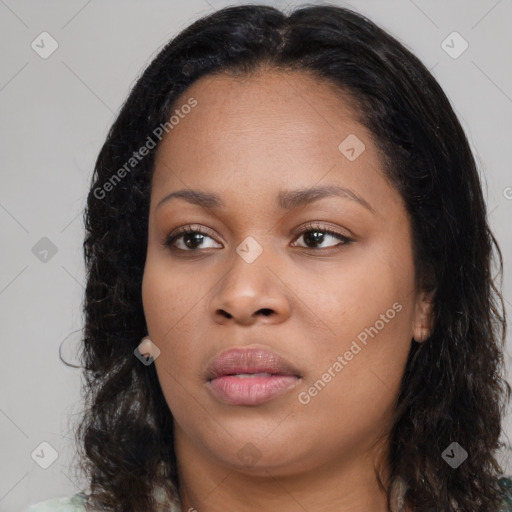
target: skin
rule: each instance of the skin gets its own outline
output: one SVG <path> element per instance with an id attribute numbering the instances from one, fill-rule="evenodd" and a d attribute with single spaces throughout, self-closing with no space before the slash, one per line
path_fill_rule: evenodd
<path id="1" fill-rule="evenodd" d="M 157 152 L 151 194 L 147 255 L 142 292 L 149 337 L 161 352 L 154 365 L 175 425 L 174 442 L 179 464 L 182 510 L 215 511 L 387 511 L 386 495 L 378 486 L 373 467 L 380 463 L 385 478 L 390 421 L 413 337 L 419 342 L 427 336 L 431 323 L 428 296 L 415 286 L 410 223 L 401 197 L 384 177 L 380 153 L 341 91 L 306 74 L 265 69 L 249 76 L 210 75 L 197 81 L 176 101 L 176 109 L 193 96 L 198 103 L 163 140 Z M 300 370 L 301 379 L 295 388 L 259 406 L 230 406 L 215 399 L 208 390 L 203 373 L 214 357 L 225 350 L 239 346 L 271 349 Z M 350 347 L 364 329 L 374 325 L 396 302 L 403 308 L 366 344 L 307 405 L 298 400 Z M 279 191 L 331 184 L 349 189 L 369 204 L 372 211 L 353 199 L 334 195 L 285 211 L 275 201 Z M 195 189 L 219 195 L 225 207 L 204 208 L 177 197 L 158 204 L 167 194 L 182 189 Z M 171 248 L 164 243 L 170 233 L 189 223 L 209 229 L 204 238 L 180 237 Z M 365 150 L 352 162 L 337 147 L 351 133 L 365 144 Z M 249 264 L 235 250 L 248 235 L 256 239 L 263 252 Z M 311 220 L 324 237 L 316 240 L 298 232 Z M 257 447 L 252 464 L 246 465 L 240 456 L 250 443 Z M 353 240 L 349 244 L 321 230 L 332 229 Z"/>

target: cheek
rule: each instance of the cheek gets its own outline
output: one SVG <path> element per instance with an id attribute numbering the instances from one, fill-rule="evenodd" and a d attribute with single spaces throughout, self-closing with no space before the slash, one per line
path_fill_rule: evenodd
<path id="1" fill-rule="evenodd" d="M 160 354 L 154 363 L 165 395 L 167 390 L 176 388 L 176 380 L 181 381 L 181 373 L 194 362 L 190 360 L 190 344 L 186 342 L 191 336 L 194 324 L 198 325 L 194 317 L 194 305 L 198 300 L 194 291 L 195 287 L 185 282 L 184 277 L 175 275 L 169 268 L 168 263 L 163 265 L 148 255 L 142 283 L 142 297 L 145 317 L 149 336 L 152 341 L 160 350 Z"/>
<path id="2" fill-rule="evenodd" d="M 200 285 L 198 273 L 193 272 L 177 271 L 172 265 L 168 257 L 161 251 L 149 249 L 142 284 L 142 296 L 144 312 L 150 336 L 164 342 L 174 331 L 182 328 L 187 325 L 187 317 L 194 314 L 194 310 L 200 302 L 205 290 L 206 284 Z"/>
<path id="3" fill-rule="evenodd" d="M 315 367 L 309 376 L 308 385 L 312 385 L 320 379 L 317 403 L 312 407 L 318 410 L 318 414 L 331 403 L 358 414 L 366 414 L 362 408 L 372 405 L 376 417 L 385 410 L 398 392 L 411 344 L 414 309 L 414 268 L 408 246 L 405 242 L 401 247 L 397 245 L 366 251 L 351 264 L 333 273 L 331 279 L 325 281 L 324 293 L 315 297 L 315 311 L 329 329 L 315 348 Z M 324 391 L 323 381 L 328 381 Z"/>
<path id="4" fill-rule="evenodd" d="M 154 362 L 159 382 L 166 401 L 173 414 L 180 410 L 181 396 L 187 396 L 180 390 L 182 386 L 184 369 L 192 365 L 191 356 L 184 341 L 187 337 L 183 331 L 187 328 L 187 313 L 190 309 L 190 287 L 181 285 L 174 278 L 166 266 L 158 263 L 148 255 L 142 283 L 142 295 L 144 311 L 149 336 L 152 341 L 160 350 L 160 355 Z"/>
<path id="5" fill-rule="evenodd" d="M 180 305 L 182 302 L 180 295 L 179 288 L 171 285 L 166 275 L 161 273 L 155 265 L 147 263 L 145 268 L 142 285 L 142 297 L 145 317 L 148 329 L 148 333 L 154 342 L 165 337 L 165 333 L 172 328 L 173 323 L 179 314 Z"/>
<path id="6" fill-rule="evenodd" d="M 174 379 L 182 383 L 197 377 L 192 372 L 199 372 L 200 358 L 202 354 L 200 345 L 207 339 L 208 333 L 205 317 L 205 302 L 208 296 L 206 292 L 212 285 L 203 273 L 175 269 L 166 254 L 150 249 L 147 256 L 142 285 L 142 299 L 149 337 L 160 350 L 160 354 L 155 363 L 163 389 L 179 388 Z"/>
<path id="7" fill-rule="evenodd" d="M 341 434 L 336 442 L 343 443 L 349 440 L 371 438 L 377 432 L 385 432 L 389 426 L 388 422 L 395 407 L 411 343 L 409 318 L 411 311 L 399 300 L 384 297 L 372 302 L 371 306 L 350 312 L 348 308 L 333 321 L 336 337 L 327 343 L 322 343 L 315 352 L 313 370 L 297 398 L 303 407 L 305 421 L 310 423 L 311 429 L 317 429 L 328 438 L 334 429 Z"/>
<path id="8" fill-rule="evenodd" d="M 330 270 L 321 279 L 322 285 L 318 285 L 315 291 L 311 292 L 311 282 L 307 279 L 299 280 L 300 286 L 296 294 L 307 298 L 307 303 L 311 304 L 312 308 L 328 329 L 329 344 L 336 346 L 350 344 L 350 341 L 376 324 L 381 336 L 392 341 L 401 333 L 410 331 L 414 301 L 414 269 L 406 246 L 398 257 L 400 249 L 389 251 L 381 247 L 375 247 L 375 251 L 367 248 L 351 255 L 338 268 Z"/>

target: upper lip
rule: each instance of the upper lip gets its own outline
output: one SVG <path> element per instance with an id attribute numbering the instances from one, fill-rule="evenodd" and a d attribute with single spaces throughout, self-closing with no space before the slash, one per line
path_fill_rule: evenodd
<path id="1" fill-rule="evenodd" d="M 209 366 L 207 372 L 207 380 L 210 381 L 221 376 L 245 373 L 265 373 L 281 375 L 290 375 L 300 377 L 298 370 L 289 362 L 275 353 L 266 349 L 258 348 L 234 348 L 223 352 L 215 358 Z"/>

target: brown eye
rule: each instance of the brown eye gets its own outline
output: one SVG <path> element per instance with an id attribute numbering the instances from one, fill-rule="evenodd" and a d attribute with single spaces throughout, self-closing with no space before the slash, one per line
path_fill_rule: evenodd
<path id="1" fill-rule="evenodd" d="M 352 240 L 338 232 L 321 226 L 308 226 L 306 230 L 301 231 L 297 240 L 304 239 L 304 245 L 297 245 L 300 247 L 311 248 L 328 249 L 339 246 L 345 245 L 353 241 Z"/>
<path id="2" fill-rule="evenodd" d="M 170 234 L 165 242 L 165 246 L 188 252 L 196 251 L 198 249 L 205 249 L 221 247 L 223 246 L 217 243 L 212 237 L 199 227 L 192 230 L 188 225 Z M 209 239 L 212 242 L 208 242 Z"/>

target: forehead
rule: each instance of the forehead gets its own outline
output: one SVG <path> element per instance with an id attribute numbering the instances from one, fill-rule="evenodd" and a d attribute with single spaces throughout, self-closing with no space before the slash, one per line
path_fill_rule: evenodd
<path id="1" fill-rule="evenodd" d="M 358 120 L 358 113 L 350 96 L 338 88 L 307 73 L 267 70 L 254 74 L 234 77 L 226 74 L 205 76 L 194 83 L 175 101 L 173 112 L 193 98 L 198 102 L 195 108 L 181 118 L 179 122 L 163 139 L 158 149 L 153 180 L 153 189 L 190 187 L 208 189 L 225 190 L 235 185 L 248 191 L 268 189 L 312 186 L 320 181 L 364 188 L 370 188 L 383 181 L 381 156 L 372 140 L 371 134 Z M 361 154 L 355 159 L 349 159 L 343 152 L 348 144 Z"/>
<path id="2" fill-rule="evenodd" d="M 162 145 L 169 147 L 195 144 L 199 139 L 194 134 L 201 135 L 202 146 L 222 144 L 233 150 L 241 146 L 246 152 L 251 141 L 263 143 L 270 147 L 284 143 L 283 152 L 294 144 L 297 152 L 307 142 L 309 150 L 320 142 L 325 146 L 331 142 L 337 147 L 336 141 L 349 130 L 362 132 L 367 130 L 355 120 L 357 116 L 349 95 L 328 82 L 319 80 L 309 73 L 263 70 L 253 74 L 233 77 L 227 74 L 223 74 L 203 77 L 191 85 L 175 102 L 174 109 L 179 109 L 192 97 L 196 99 L 197 106 L 179 126 L 175 126 Z"/>

